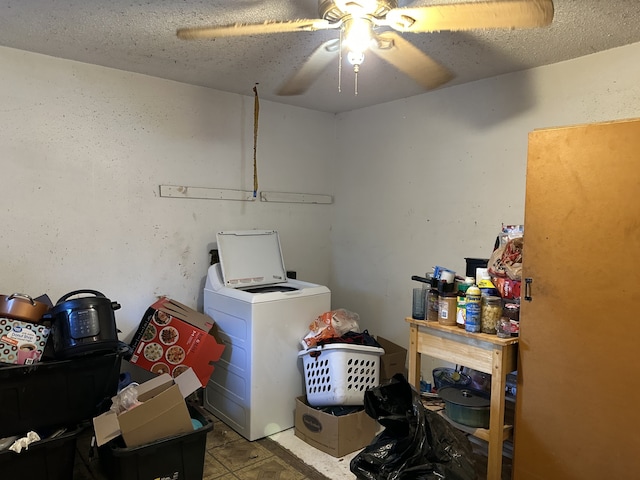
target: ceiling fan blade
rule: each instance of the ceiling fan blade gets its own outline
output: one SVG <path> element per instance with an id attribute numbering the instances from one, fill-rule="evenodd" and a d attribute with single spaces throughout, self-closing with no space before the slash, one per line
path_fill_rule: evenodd
<path id="1" fill-rule="evenodd" d="M 435 88 L 451 80 L 454 76 L 449 70 L 426 55 L 411 43 L 406 40 L 396 32 L 389 31 L 381 33 L 377 36 L 378 44 L 378 48 L 372 48 L 371 52 L 386 61 L 411 78 L 416 82 L 428 90 Z"/>
<path id="2" fill-rule="evenodd" d="M 332 23 L 322 19 L 299 19 L 301 20 L 281 21 L 267 21 L 263 23 L 239 23 L 217 26 L 211 26 L 182 28 L 178 29 L 176 33 L 179 38 L 184 39 L 205 39 L 257 35 L 279 33 L 305 31 L 315 31 L 336 28 L 340 27 L 341 23 Z"/>
<path id="3" fill-rule="evenodd" d="M 393 9 L 387 14 L 385 23 L 396 30 L 404 32 L 427 32 L 501 28 L 529 28 L 546 26 L 552 22 L 554 14 L 554 8 L 552 0 L 511 0 L 509 1 L 492 1 L 456 4 L 436 5 L 411 8 L 399 8 Z"/>
<path id="4" fill-rule="evenodd" d="M 303 94 L 328 65 L 339 56 L 340 43 L 339 39 L 333 39 L 324 43 L 312 53 L 299 70 L 292 75 L 278 91 L 277 94 L 281 96 L 289 96 Z"/>

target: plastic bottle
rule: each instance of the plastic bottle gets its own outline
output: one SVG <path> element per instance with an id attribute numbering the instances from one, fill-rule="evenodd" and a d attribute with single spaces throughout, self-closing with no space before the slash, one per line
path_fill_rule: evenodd
<path id="1" fill-rule="evenodd" d="M 466 310 L 465 327 L 466 332 L 481 332 L 481 292 L 478 286 L 475 283 L 466 290 L 466 303 L 465 308 Z"/>
<path id="2" fill-rule="evenodd" d="M 452 326 L 456 325 L 456 303 L 457 297 L 456 293 L 452 292 L 449 292 L 440 294 L 439 299 L 438 321 L 440 325 Z"/>
<path id="3" fill-rule="evenodd" d="M 479 269 L 482 276 L 476 279 L 477 286 L 481 289 L 481 295 L 486 296 L 495 296 L 498 294 L 494 284 L 491 280 L 491 276 L 488 272 L 488 269 Z"/>
<path id="4" fill-rule="evenodd" d="M 470 286 L 474 283 L 474 277 L 466 277 L 464 283 L 458 285 L 457 301 L 456 314 L 456 323 L 457 327 L 464 329 L 465 328 L 466 306 L 466 292 Z"/>

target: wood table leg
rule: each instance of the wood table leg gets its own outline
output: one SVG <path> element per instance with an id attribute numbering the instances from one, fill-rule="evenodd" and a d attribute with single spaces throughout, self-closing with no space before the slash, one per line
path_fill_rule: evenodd
<path id="1" fill-rule="evenodd" d="M 408 362 L 408 382 L 413 385 L 416 390 L 420 392 L 421 359 L 421 355 L 418 351 L 418 326 L 411 324 L 410 327 L 409 343 Z"/>
<path id="2" fill-rule="evenodd" d="M 488 451 L 487 480 L 500 480 L 502 471 L 504 428 L 505 398 L 506 375 L 508 355 L 504 355 L 503 349 L 496 349 L 493 351 L 492 364 L 492 371 L 491 392 L 490 415 L 489 442 Z"/>

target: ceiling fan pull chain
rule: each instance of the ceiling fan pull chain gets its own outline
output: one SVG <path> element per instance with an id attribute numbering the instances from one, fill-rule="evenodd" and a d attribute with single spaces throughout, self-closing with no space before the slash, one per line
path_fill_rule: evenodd
<path id="1" fill-rule="evenodd" d="M 254 94 L 254 137 L 253 160 L 253 165 L 254 173 L 253 171 L 254 186 L 253 197 L 256 198 L 257 197 L 258 185 L 257 162 L 257 142 L 258 130 L 259 108 L 259 100 L 257 87 L 258 83 L 256 83 L 253 88 Z"/>
<path id="2" fill-rule="evenodd" d="M 355 65 L 357 66 L 354 66 L 355 80 L 355 94 L 357 97 L 358 93 L 358 78 L 359 66 Z"/>
<path id="3" fill-rule="evenodd" d="M 342 66 L 343 57 L 342 54 L 343 32 L 343 28 L 340 28 L 339 39 L 339 50 L 338 79 L 338 93 L 341 93 L 341 86 Z"/>

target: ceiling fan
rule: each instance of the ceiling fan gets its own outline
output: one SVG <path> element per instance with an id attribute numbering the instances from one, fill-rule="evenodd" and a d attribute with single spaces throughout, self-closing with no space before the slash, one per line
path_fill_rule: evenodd
<path id="1" fill-rule="evenodd" d="M 339 56 L 341 66 L 343 50 L 356 73 L 356 79 L 366 52 L 371 52 L 401 71 L 428 91 L 449 82 L 455 76 L 448 69 L 429 57 L 397 32 L 419 33 L 445 31 L 461 31 L 479 29 L 508 29 L 541 27 L 552 23 L 554 8 L 552 0 L 500 0 L 420 6 L 398 8 L 398 0 L 318 0 L 319 19 L 277 20 L 268 20 L 262 23 L 239 23 L 216 26 L 204 26 L 177 29 L 177 36 L 182 39 L 202 39 L 335 29 L 340 32 L 339 38 L 327 41 L 314 51 L 308 59 L 284 84 L 277 93 L 281 95 L 296 95 L 304 93 L 323 70 Z"/>

